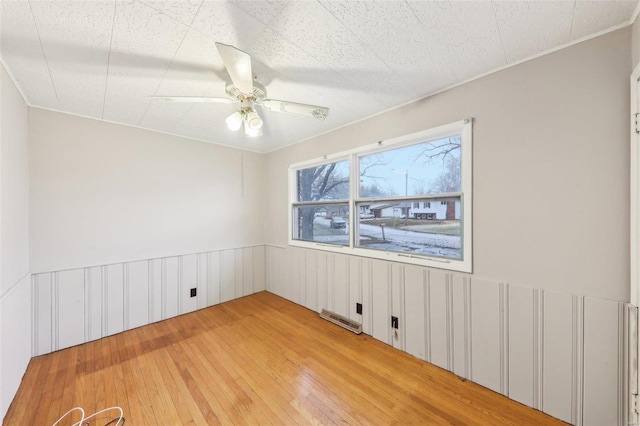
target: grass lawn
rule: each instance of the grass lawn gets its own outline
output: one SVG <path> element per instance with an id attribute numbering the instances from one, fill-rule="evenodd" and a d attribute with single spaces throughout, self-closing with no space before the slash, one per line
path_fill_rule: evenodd
<path id="1" fill-rule="evenodd" d="M 346 230 L 349 228 L 333 228 L 316 223 L 314 223 L 313 236 L 324 236 L 339 235 L 343 235 L 347 234 Z"/>

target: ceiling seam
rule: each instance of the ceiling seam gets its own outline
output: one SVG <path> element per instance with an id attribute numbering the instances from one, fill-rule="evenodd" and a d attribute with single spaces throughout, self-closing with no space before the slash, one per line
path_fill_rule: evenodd
<path id="1" fill-rule="evenodd" d="M 349 81 L 352 81 L 342 73 L 329 64 L 327 64 L 309 52 L 304 48 L 288 37 L 286 37 L 280 32 L 270 26 L 269 27 L 272 31 L 283 39 L 286 40 L 294 46 L 307 54 L 307 55 L 326 67 L 330 70 L 336 73 Z M 380 102 L 372 96 L 367 94 L 373 101 Z M 283 11 L 286 7 L 284 7 L 280 10 L 279 15 Z M 315 93 L 322 94 L 312 89 L 310 89 Z M 324 8 L 325 7 L 316 0 L 314 0 L 318 3 Z M 287 3 L 287 6 L 292 3 L 291 1 Z M 288 74 L 282 74 L 286 76 Z"/>
<path id="2" fill-rule="evenodd" d="M 47 57 L 45 53 L 37 23 L 34 15 L 30 0 L 28 0 L 27 3 L 29 5 L 29 9 L 31 13 L 31 17 L 38 36 L 38 39 L 42 54 L 46 64 L 48 73 L 49 75 L 56 100 L 57 105 L 60 109 L 60 103 L 59 99 L 54 80 L 53 79 L 51 71 Z"/>
<path id="3" fill-rule="evenodd" d="M 265 32 L 267 29 L 271 29 L 272 31 L 277 32 L 271 28 L 271 24 L 277 19 L 277 17 L 281 15 L 283 10 L 290 4 L 292 0 L 287 0 L 274 17 L 270 19 L 264 19 L 269 22 L 263 22 L 257 17 L 253 15 L 248 11 L 238 4 L 233 4 L 238 8 L 264 25 L 263 26 L 262 30 L 257 34 L 253 40 L 248 46 L 248 50 L 252 50 L 256 43 Z"/>
<path id="4" fill-rule="evenodd" d="M 342 25 L 349 32 L 363 45 L 366 46 L 368 51 L 375 56 L 375 57 L 395 74 L 398 73 L 385 62 L 378 54 L 373 51 L 370 46 L 366 43 L 355 33 L 337 16 L 324 6 L 321 0 L 317 2 Z"/>
<path id="5" fill-rule="evenodd" d="M 175 57 L 180 49 L 193 24 L 205 0 L 201 0 L 200 3 L 189 24 L 185 24 L 177 20 L 175 21 L 187 27 L 186 30 L 171 59 L 167 65 L 161 78 L 154 92 L 154 95 L 157 95 L 158 90 L 162 84 L 170 67 L 173 64 Z M 140 126 L 148 111 L 151 104 L 154 100 L 149 100 L 137 124 L 139 126 Z M 146 4 L 147 3 L 142 2 L 146 6 L 151 8 L 155 10 L 156 9 Z M 172 128 L 177 125 L 177 121 Z"/>
<path id="6" fill-rule="evenodd" d="M 445 63 L 450 72 L 454 77 L 457 81 L 458 77 L 458 76 L 455 70 L 446 59 L 446 58 L 441 51 L 437 51 L 438 55 L 440 56 L 440 60 L 444 63 Z M 415 17 L 417 21 L 425 27 L 427 27 L 416 13 L 407 0 L 405 0 L 405 3 L 409 9 Z"/>
<path id="7" fill-rule="evenodd" d="M 577 0 L 574 0 L 573 8 L 572 13 L 572 18 L 571 22 L 569 38 L 569 43 L 573 38 L 573 29 L 575 21 L 575 13 L 577 5 Z"/>
<path id="8" fill-rule="evenodd" d="M 117 2 L 118 1 L 114 0 L 114 3 L 112 19 L 112 24 L 110 38 L 109 51 L 107 59 L 107 68 L 105 78 L 103 101 L 101 116 L 102 119 L 104 119 L 104 115 L 106 104 L 107 91 L 109 74 L 110 66 L 110 58 L 112 49 L 113 33 L 114 33 L 115 21 Z"/>
<path id="9" fill-rule="evenodd" d="M 509 62 L 507 58 L 506 51 L 504 45 L 503 38 L 500 30 L 500 26 L 498 21 L 497 12 L 498 6 L 495 1 L 496 0 L 492 0 L 493 9 L 496 26 L 504 59 L 505 60 L 505 64 L 506 66 Z"/>
<path id="10" fill-rule="evenodd" d="M 366 45 L 356 34 L 352 32 L 348 26 L 343 23 L 341 19 L 340 19 L 324 6 L 321 1 L 317 0 L 315 1 L 323 8 L 332 16 L 364 46 L 368 48 L 366 49 L 371 53 L 389 70 L 394 74 L 397 75 L 397 72 L 392 68 Z M 352 84 L 355 83 L 349 76 L 348 73 L 344 73 L 336 69 L 329 64 L 324 64 L 324 62 L 316 58 L 300 46 L 296 44 L 288 38 L 284 37 L 281 33 L 280 35 L 284 38 L 308 54 L 319 62 L 323 64 L 344 78 Z M 384 103 L 368 92 L 367 94 L 370 98 L 384 106 Z M 277 31 L 273 30 L 275 32 L 279 34 Z"/>

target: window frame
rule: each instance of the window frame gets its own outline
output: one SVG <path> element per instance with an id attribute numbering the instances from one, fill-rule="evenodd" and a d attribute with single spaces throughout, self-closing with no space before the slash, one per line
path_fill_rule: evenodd
<path id="1" fill-rule="evenodd" d="M 469 118 L 459 121 L 352 149 L 289 165 L 288 182 L 288 245 L 371 258 L 412 264 L 461 272 L 471 273 L 473 269 L 472 214 L 472 163 L 473 118 Z M 461 260 L 455 259 L 357 247 L 359 215 L 357 204 L 365 202 L 370 203 L 393 200 L 411 202 L 418 199 L 422 202 L 429 197 L 435 201 L 452 195 L 460 198 L 461 212 L 460 211 Z M 395 197 L 359 198 L 359 179 L 353 178 L 360 175 L 359 157 L 415 144 L 428 142 L 452 136 L 461 136 L 461 187 L 459 193 L 447 194 L 416 195 Z M 296 207 L 312 203 L 297 201 L 297 170 L 345 160 L 349 160 L 349 197 L 348 201 L 349 212 L 348 235 L 349 244 L 345 246 L 294 239 L 293 218 Z"/>

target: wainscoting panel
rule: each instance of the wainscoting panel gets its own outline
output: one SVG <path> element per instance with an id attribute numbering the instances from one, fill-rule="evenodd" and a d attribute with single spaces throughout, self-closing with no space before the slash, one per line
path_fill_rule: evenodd
<path id="1" fill-rule="evenodd" d="M 149 323 L 149 261 L 145 261 L 133 262 L 125 264 L 125 290 L 125 329 L 135 328 Z"/>
<path id="2" fill-rule="evenodd" d="M 224 250 L 221 254 L 220 267 L 221 273 L 220 277 L 221 283 L 221 302 L 225 302 L 236 298 L 236 277 L 235 250 Z"/>
<path id="3" fill-rule="evenodd" d="M 484 280 L 472 279 L 471 286 L 471 300 L 472 348 L 471 354 L 472 360 L 472 368 L 471 380 L 497 392 L 502 392 L 501 385 L 501 365 L 502 361 L 501 350 L 501 343 L 500 316 L 501 312 L 500 299 L 500 284 Z"/>
<path id="4" fill-rule="evenodd" d="M 103 337 L 220 303 L 224 297 L 231 299 L 265 289 L 266 251 L 263 246 L 235 249 L 144 260 L 76 269 L 38 273 L 31 276 L 33 299 L 33 356 L 40 355 Z M 190 297 L 191 288 L 197 288 L 197 296 Z M 283 256 L 270 252 L 269 256 Z"/>
<path id="5" fill-rule="evenodd" d="M 424 360 L 426 349 L 425 333 L 426 311 L 423 307 L 427 306 L 425 300 L 427 287 L 426 282 L 426 271 L 422 268 L 411 266 L 406 266 L 404 272 L 404 292 L 405 296 L 404 301 L 405 307 L 404 311 L 405 333 L 406 351 L 416 357 Z"/>
<path id="6" fill-rule="evenodd" d="M 235 263 L 235 267 L 233 287 L 235 291 L 234 292 L 234 298 L 238 298 L 243 296 L 244 292 L 244 272 L 243 257 L 243 249 L 234 249 L 233 251 Z"/>
<path id="7" fill-rule="evenodd" d="M 624 337 L 622 323 L 623 307 L 619 302 L 590 298 L 584 298 L 584 370 L 591 373 L 584 376 L 584 424 L 598 425 L 619 424 L 623 421 L 625 396 L 623 391 L 624 378 L 622 364 L 610 361 L 621 357 Z M 611 333 L 618 328 L 619 333 Z"/>
<path id="8" fill-rule="evenodd" d="M 266 246 L 266 289 L 316 311 L 323 308 L 340 310 L 363 324 L 363 332 L 377 339 L 505 395 L 515 400 L 576 425 L 624 425 L 625 380 L 624 319 L 625 303 L 529 288 L 442 270 L 300 248 Z M 391 328 L 391 314 L 399 318 L 398 338 Z M 355 314 L 355 304 L 359 300 L 363 305 L 363 315 Z M 298 291 L 304 296 L 300 301 L 294 299 Z M 292 261 L 300 265 L 293 274 Z"/>
<path id="9" fill-rule="evenodd" d="M 162 318 L 170 318 L 178 315 L 179 313 L 180 302 L 179 281 L 179 257 L 170 257 L 162 260 L 163 265 L 162 280 L 162 285 L 163 303 Z"/>
<path id="10" fill-rule="evenodd" d="M 208 306 L 209 294 L 209 284 L 208 282 L 210 278 L 209 271 L 209 253 L 199 253 L 197 256 L 197 269 L 198 267 L 197 276 L 197 309 L 205 308 Z"/>
<path id="11" fill-rule="evenodd" d="M 362 317 L 363 332 L 369 335 L 372 335 L 373 326 L 372 291 L 373 291 L 372 284 L 372 261 L 369 259 L 361 259 L 362 261 L 361 275 L 363 312 Z"/>
<path id="12" fill-rule="evenodd" d="M 318 306 L 317 310 L 318 312 L 323 308 L 328 308 L 329 304 L 327 293 L 327 262 L 328 256 L 326 252 L 316 252 L 317 262 L 317 302 Z M 281 249 L 281 254 L 284 258 L 287 252 Z M 308 271 L 308 273 L 313 273 L 313 271 Z M 287 283 L 288 286 L 292 284 Z"/>
<path id="13" fill-rule="evenodd" d="M 251 247 L 241 249 L 242 272 L 243 279 L 242 280 L 242 296 L 246 296 L 254 293 L 254 269 L 253 248 Z"/>
<path id="14" fill-rule="evenodd" d="M 549 292 L 545 292 L 544 301 L 544 327 L 543 392 L 542 411 L 568 422 L 572 421 L 572 394 L 573 390 L 572 381 L 574 348 L 573 347 L 573 300 L 571 295 Z"/>
<path id="15" fill-rule="evenodd" d="M 509 286 L 509 387 L 508 397 L 529 406 L 534 406 L 534 380 L 538 380 L 534 375 L 534 354 L 537 349 L 534 337 L 534 293 L 532 289 Z"/>
<path id="16" fill-rule="evenodd" d="M 163 271 L 162 267 L 163 263 L 162 259 L 153 259 L 149 261 L 149 311 L 150 317 L 149 322 L 156 322 L 163 319 L 163 298 L 165 297 L 162 284 L 163 280 Z"/>
<path id="17" fill-rule="evenodd" d="M 390 263 L 391 281 L 391 293 L 390 297 L 391 307 L 391 315 L 398 317 L 398 328 L 390 330 L 391 334 L 392 345 L 396 348 L 406 352 L 406 341 L 405 337 L 407 324 L 405 312 L 405 301 L 404 294 L 405 290 L 404 273 L 404 268 L 398 264 Z M 387 319 L 390 323 L 391 318 Z"/>
<path id="18" fill-rule="evenodd" d="M 20 385 L 32 355 L 33 348 L 42 342 L 38 342 L 38 336 L 29 332 L 38 319 L 35 310 L 37 299 L 46 299 L 44 292 L 39 295 L 34 292 L 33 281 L 30 275 L 26 274 L 13 283 L 5 283 L 10 285 L 0 297 L 0 345 L 2 352 L 0 359 L 0 371 L 1 375 L 0 388 L 0 417 L 4 417 Z M 50 294 L 50 281 L 46 285 Z"/>
<path id="19" fill-rule="evenodd" d="M 391 328 L 390 324 L 391 314 L 391 284 L 390 273 L 391 263 L 375 260 L 374 259 L 372 267 L 372 295 L 371 306 L 373 318 L 373 323 L 372 336 L 375 338 L 388 344 L 392 344 L 391 337 Z"/>
<path id="20" fill-rule="evenodd" d="M 101 276 L 102 272 L 101 267 L 85 268 L 85 289 L 86 293 L 85 297 L 87 309 L 85 317 L 85 340 L 88 341 L 101 338 L 102 334 L 102 320 L 103 316 L 102 305 L 102 299 L 103 289 Z"/>
<path id="21" fill-rule="evenodd" d="M 124 264 L 119 264 L 115 265 L 110 265 L 103 267 L 103 279 L 105 283 L 103 290 L 107 293 L 104 299 L 103 312 L 105 312 L 105 319 L 104 323 L 106 327 L 105 336 L 118 333 L 124 331 L 124 291 L 123 270 Z M 57 344 L 54 349 L 61 349 Z"/>
<path id="22" fill-rule="evenodd" d="M 451 370 L 449 363 L 450 343 L 450 328 L 449 303 L 450 291 L 448 283 L 447 274 L 440 270 L 429 270 L 429 302 L 428 309 L 430 329 L 429 354 L 428 361 L 444 369 Z"/>
<path id="23" fill-rule="evenodd" d="M 84 338 L 84 311 L 85 307 L 84 276 L 84 271 L 82 269 L 58 272 L 54 276 L 54 290 L 56 302 L 57 328 L 54 335 L 57 349 L 63 349 L 75 345 L 77 341 L 82 341 Z"/>
<path id="24" fill-rule="evenodd" d="M 207 261 L 207 273 L 206 277 L 207 297 L 207 306 L 212 306 L 221 302 L 221 285 L 220 270 L 221 272 L 220 263 L 220 252 L 206 253 Z"/>
<path id="25" fill-rule="evenodd" d="M 469 353 L 470 349 L 471 330 L 468 329 L 468 317 L 470 298 L 468 292 L 469 288 L 466 277 L 459 275 L 455 275 L 451 277 L 452 301 L 452 338 L 453 372 L 459 376 L 464 378 L 471 379 L 469 362 L 471 358 Z"/>
<path id="26" fill-rule="evenodd" d="M 289 264 L 289 282 L 295 282 L 299 284 L 295 286 L 287 286 L 287 298 L 299 304 L 304 300 L 303 290 L 305 289 L 304 272 L 304 255 L 303 250 L 297 249 L 291 253 L 291 256 Z"/>
<path id="27" fill-rule="evenodd" d="M 305 260 L 305 284 L 304 299 L 302 305 L 311 310 L 318 312 L 318 278 L 317 259 L 316 252 L 312 250 L 305 250 L 304 252 Z"/>
<path id="28" fill-rule="evenodd" d="M 251 282 L 252 284 L 252 288 L 251 292 L 255 293 L 266 290 L 266 267 L 265 246 L 253 246 L 252 249 L 253 274 Z"/>
<path id="29" fill-rule="evenodd" d="M 335 312 L 336 310 L 335 299 L 336 301 L 335 292 L 335 275 L 336 265 L 335 261 L 336 255 L 334 254 L 327 254 L 327 258 L 326 283 L 326 304 L 325 308 Z M 292 250 L 292 254 L 295 253 L 296 250 Z M 294 301 L 294 299 L 289 299 Z"/>
<path id="30" fill-rule="evenodd" d="M 180 306 L 179 310 L 180 314 L 185 313 L 192 312 L 198 309 L 198 257 L 197 253 L 192 255 L 181 256 L 179 262 L 180 279 L 179 284 Z M 191 289 L 196 288 L 196 296 L 191 297 Z"/>
<path id="31" fill-rule="evenodd" d="M 362 323 L 362 315 L 357 313 L 357 303 L 362 303 L 362 283 L 361 278 L 362 270 L 362 258 L 354 257 L 350 257 L 346 259 L 349 261 L 348 269 L 349 267 L 348 310 L 348 317 L 353 320 Z"/>
<path id="32" fill-rule="evenodd" d="M 34 332 L 34 346 L 33 350 L 36 355 L 52 352 L 54 347 L 53 340 L 53 329 L 58 327 L 53 314 L 54 298 L 52 279 L 53 273 L 44 273 L 32 276 L 32 280 L 34 299 L 34 318 L 33 322 Z"/>

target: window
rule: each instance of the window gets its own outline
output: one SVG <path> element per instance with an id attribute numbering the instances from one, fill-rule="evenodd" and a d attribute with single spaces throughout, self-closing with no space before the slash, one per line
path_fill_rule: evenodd
<path id="1" fill-rule="evenodd" d="M 389 260 L 393 260 L 466 272 L 471 272 L 471 165 L 472 119 L 458 122 L 365 147 L 290 166 L 291 244 Z"/>
<path id="2" fill-rule="evenodd" d="M 296 170 L 296 196 L 293 205 L 294 226 L 293 235 L 296 240 L 339 245 L 349 245 L 348 227 L 349 209 L 349 185 L 350 181 L 348 161 L 342 161 L 315 165 L 311 167 Z"/>

